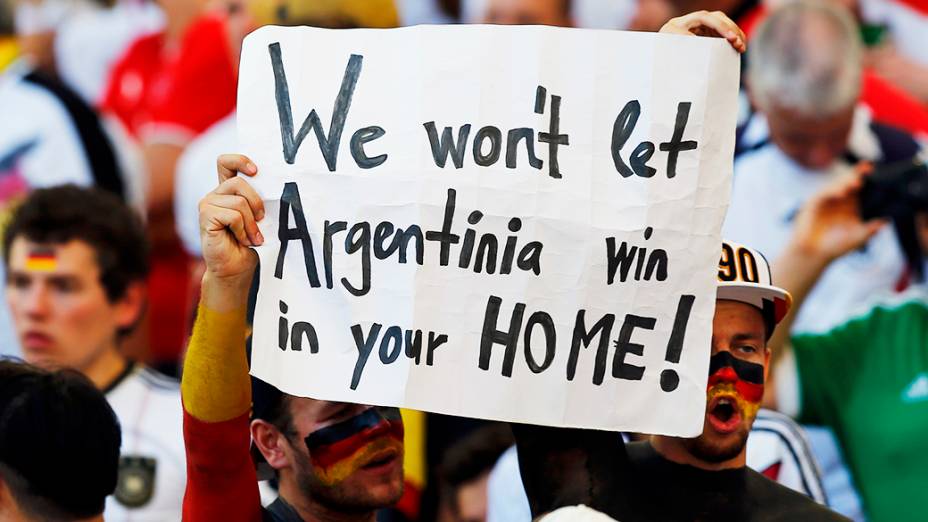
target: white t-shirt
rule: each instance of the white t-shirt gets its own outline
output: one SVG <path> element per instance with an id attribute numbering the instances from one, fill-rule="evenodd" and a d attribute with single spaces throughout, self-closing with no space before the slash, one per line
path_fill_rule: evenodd
<path id="1" fill-rule="evenodd" d="M 119 473 L 116 492 L 107 498 L 104 516 L 107 522 L 143 522 L 180 521 L 186 481 L 186 466 L 183 436 L 183 414 L 178 382 L 143 366 L 136 364 L 127 369 L 127 373 L 116 381 L 105 393 L 108 401 L 118 417 L 122 432 Z"/>

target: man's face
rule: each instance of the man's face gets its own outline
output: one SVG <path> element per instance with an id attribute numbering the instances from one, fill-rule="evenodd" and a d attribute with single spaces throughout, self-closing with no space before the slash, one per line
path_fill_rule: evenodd
<path id="1" fill-rule="evenodd" d="M 403 490 L 403 423 L 396 408 L 386 408 L 291 397 L 290 405 L 296 437 L 291 438 L 293 443 L 291 461 L 300 490 L 309 498 L 340 511 L 361 512 L 389 506 L 399 500 Z"/>
<path id="2" fill-rule="evenodd" d="M 769 352 L 766 347 L 765 325 L 760 310 L 753 306 L 735 301 L 719 300 L 716 305 L 713 327 L 709 383 L 707 389 L 707 404 L 703 432 L 698 438 L 684 440 L 689 453 L 702 460 L 713 463 L 723 462 L 739 456 L 744 447 L 763 395 L 763 384 L 769 359 Z"/>
<path id="3" fill-rule="evenodd" d="M 566 9 L 568 0 L 488 0 L 484 18 L 484 23 L 512 25 L 536 25 L 569 26 L 570 22 Z"/>
<path id="4" fill-rule="evenodd" d="M 100 274 L 94 250 L 84 241 L 74 240 L 61 244 L 38 244 L 18 236 L 11 244 L 6 285 L 6 298 L 12 312 L 15 327 L 27 361 L 45 367 L 71 367 L 80 371 L 91 365 L 106 349 L 114 346 L 119 328 L 128 327 L 134 321 L 136 312 L 124 301 L 110 302 L 100 281 Z"/>
<path id="5" fill-rule="evenodd" d="M 847 148 L 847 144 L 853 121 L 854 109 L 853 105 L 830 116 L 817 118 L 812 118 L 793 109 L 785 108 L 774 102 L 765 113 L 768 121 L 771 141 L 784 153 L 794 161 L 805 168 L 812 170 L 822 170 L 828 168 Z"/>

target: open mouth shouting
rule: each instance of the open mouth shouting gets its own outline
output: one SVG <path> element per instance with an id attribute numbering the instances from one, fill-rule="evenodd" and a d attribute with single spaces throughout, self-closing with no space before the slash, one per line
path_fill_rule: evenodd
<path id="1" fill-rule="evenodd" d="M 357 471 L 376 474 L 391 474 L 402 464 L 403 446 L 403 426 L 399 411 L 395 408 L 373 407 L 354 417 L 316 431 L 308 435 L 305 440 L 311 461 L 318 477 L 322 483 L 331 486 L 344 480 Z"/>
<path id="2" fill-rule="evenodd" d="M 737 397 L 726 394 L 717 396 L 709 403 L 707 418 L 710 424 L 715 431 L 725 434 L 735 432 L 740 425 L 742 420 L 742 414 L 737 401 Z"/>
<path id="3" fill-rule="evenodd" d="M 728 434 L 736 432 L 745 420 L 749 421 L 755 417 L 763 395 L 763 366 L 738 359 L 726 351 L 715 354 L 710 360 L 710 374 L 707 391 L 707 423 L 715 431 L 721 434 Z"/>

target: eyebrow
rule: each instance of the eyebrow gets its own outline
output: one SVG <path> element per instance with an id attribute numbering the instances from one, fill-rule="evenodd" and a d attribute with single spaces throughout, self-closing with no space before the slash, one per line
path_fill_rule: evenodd
<path id="1" fill-rule="evenodd" d="M 743 333 L 738 333 L 733 336 L 732 341 L 756 341 L 764 339 L 763 335 Z"/>

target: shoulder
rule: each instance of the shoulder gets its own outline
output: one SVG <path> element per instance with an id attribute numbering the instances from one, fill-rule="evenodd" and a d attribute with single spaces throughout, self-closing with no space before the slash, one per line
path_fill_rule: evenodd
<path id="1" fill-rule="evenodd" d="M 866 325 L 871 328 L 882 328 L 887 327 L 894 328 L 899 322 L 908 320 L 914 317 L 922 317 L 928 314 L 928 288 L 924 285 L 915 285 L 900 293 L 883 293 L 861 304 L 853 313 L 845 325 Z"/>
<path id="2" fill-rule="evenodd" d="M 173 395 L 179 393 L 180 383 L 177 379 L 170 377 L 144 365 L 139 365 L 138 378 L 150 389 L 154 391 L 163 391 Z"/>
<path id="3" fill-rule="evenodd" d="M 131 412 L 139 413 L 142 407 L 145 411 L 145 417 L 152 416 L 160 416 L 161 411 L 168 415 L 180 417 L 181 406 L 179 381 L 164 375 L 152 369 L 140 364 L 135 364 L 130 370 L 113 385 L 106 393 L 115 410 L 125 409 Z"/>
<path id="4" fill-rule="evenodd" d="M 750 469 L 746 469 L 749 492 L 754 498 L 760 512 L 764 513 L 766 520 L 844 521 L 848 519 L 824 506 L 820 505 L 804 495 L 779 484 Z"/>
<path id="5" fill-rule="evenodd" d="M 12 116 L 17 121 L 17 125 L 27 125 L 34 128 L 39 128 L 53 126 L 70 126 L 70 120 L 66 106 L 56 90 L 52 88 L 52 83 L 39 75 L 28 73 L 15 78 L 8 79 L 4 84 L 0 101 L 4 114 Z"/>

